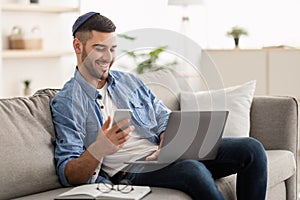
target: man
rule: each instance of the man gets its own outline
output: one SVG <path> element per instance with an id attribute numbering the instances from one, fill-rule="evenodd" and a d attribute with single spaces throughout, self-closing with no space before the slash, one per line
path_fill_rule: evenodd
<path id="1" fill-rule="evenodd" d="M 55 96 L 51 103 L 52 114 L 57 136 L 55 154 L 58 175 L 62 184 L 66 186 L 107 181 L 117 183 L 124 179 L 128 179 L 135 185 L 145 185 L 172 188 L 180 190 L 188 194 L 194 199 L 224 199 L 214 182 L 215 179 L 237 173 L 237 199 L 265 199 L 267 180 L 267 161 L 263 147 L 257 140 L 249 138 L 230 138 L 222 139 L 217 156 L 215 160 L 202 162 L 194 160 L 177 161 L 161 169 L 140 173 L 128 171 L 124 174 L 124 170 L 129 169 L 123 162 L 129 160 L 135 160 L 145 157 L 149 160 L 153 160 L 157 158 L 170 112 L 152 93 L 142 82 L 131 74 L 110 70 L 113 62 L 116 45 L 114 38 L 115 34 L 115 26 L 112 21 L 98 13 L 90 12 L 79 17 L 73 25 L 73 45 L 77 58 L 77 66 L 74 77 L 64 85 L 63 89 Z M 111 126 L 111 117 L 117 108 L 124 108 L 131 109 L 133 116 L 131 122 L 127 119 Z M 119 131 L 119 127 L 128 126 L 124 131 Z"/>

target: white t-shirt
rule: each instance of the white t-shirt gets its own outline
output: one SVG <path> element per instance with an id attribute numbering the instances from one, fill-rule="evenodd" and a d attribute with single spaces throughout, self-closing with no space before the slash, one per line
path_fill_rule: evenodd
<path id="1" fill-rule="evenodd" d="M 141 137 L 137 132 L 133 131 L 130 136 L 129 140 L 125 143 L 122 149 L 111 155 L 105 156 L 102 163 L 102 169 L 110 176 L 114 175 L 125 167 L 128 165 L 123 163 L 126 161 L 134 161 L 139 159 L 148 155 L 152 152 L 157 150 L 158 146 L 154 144 L 147 139 Z M 98 90 L 102 97 L 101 99 L 98 99 L 98 103 L 100 106 L 103 118 L 104 123 L 109 115 L 113 118 L 114 112 L 117 108 L 112 100 L 110 95 L 107 90 L 107 82 L 104 87 Z"/>

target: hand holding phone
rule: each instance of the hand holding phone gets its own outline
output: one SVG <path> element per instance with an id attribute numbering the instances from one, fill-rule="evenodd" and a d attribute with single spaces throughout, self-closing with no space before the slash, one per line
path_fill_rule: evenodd
<path id="1" fill-rule="evenodd" d="M 128 119 L 130 120 L 132 115 L 132 113 L 130 109 L 117 109 L 114 113 L 113 120 L 113 124 L 115 124 L 123 120 Z M 127 128 L 130 124 L 130 123 L 126 126 L 120 127 L 120 130 L 123 130 Z"/>

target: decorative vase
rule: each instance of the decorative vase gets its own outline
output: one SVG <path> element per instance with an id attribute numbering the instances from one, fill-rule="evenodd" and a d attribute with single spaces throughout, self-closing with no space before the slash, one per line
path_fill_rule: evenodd
<path id="1" fill-rule="evenodd" d="M 234 38 L 235 48 L 239 48 L 239 38 Z"/>

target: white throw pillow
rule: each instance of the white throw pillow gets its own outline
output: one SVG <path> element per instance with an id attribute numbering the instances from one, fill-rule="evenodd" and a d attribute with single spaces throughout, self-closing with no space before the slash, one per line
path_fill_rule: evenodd
<path id="1" fill-rule="evenodd" d="M 214 110 L 228 110 L 229 114 L 227 122 L 225 128 L 223 136 L 240 137 L 245 137 L 249 136 L 250 128 L 250 110 L 255 90 L 256 82 L 255 80 L 247 82 L 241 85 L 216 90 L 193 92 L 181 92 L 180 97 L 181 101 L 180 105 L 182 111 L 189 110 L 197 110 L 201 111 Z"/>
<path id="2" fill-rule="evenodd" d="M 138 76 L 151 90 L 157 98 L 163 101 L 163 102 L 169 109 L 174 110 L 179 110 L 180 99 L 179 98 L 180 92 L 180 88 L 176 79 L 171 70 L 165 69 L 163 70 L 156 71 L 154 72 L 150 72 L 138 75 Z"/>

